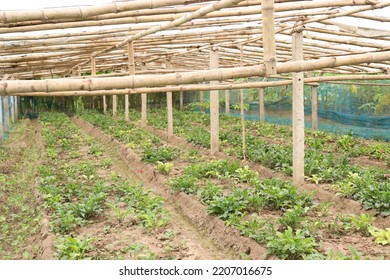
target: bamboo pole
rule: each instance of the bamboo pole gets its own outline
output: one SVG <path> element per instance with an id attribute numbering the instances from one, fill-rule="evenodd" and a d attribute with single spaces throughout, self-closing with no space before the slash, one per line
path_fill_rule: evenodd
<path id="1" fill-rule="evenodd" d="M 0 81 L 0 95 L 14 95 L 18 93 L 45 92 L 58 91 L 72 91 L 85 90 L 92 91 L 97 90 L 134 88 L 164 86 L 165 85 L 173 85 L 188 84 L 213 80 L 217 81 L 258 76 L 265 77 L 265 69 L 264 65 L 251 66 L 232 68 L 224 68 L 191 72 L 159 75 L 139 75 L 124 77 L 96 78 L 82 79 L 64 79 L 64 78 L 48 80 L 26 80 Z M 390 60 L 390 51 L 383 52 L 334 57 L 311 60 L 286 62 L 277 64 L 277 69 L 279 74 L 303 71 L 309 71 L 320 70 L 324 68 L 375 62 Z"/>
<path id="2" fill-rule="evenodd" d="M 293 73 L 293 114 L 292 118 L 293 124 L 293 182 L 295 186 L 301 186 L 304 182 L 304 87 L 303 78 L 304 80 L 303 72 Z M 302 32 L 295 32 L 292 37 L 293 39 L 293 61 L 303 61 L 303 36 Z"/>
<path id="3" fill-rule="evenodd" d="M 134 50 L 134 44 L 133 42 L 129 42 L 127 48 L 128 46 L 128 64 L 129 74 L 130 76 L 135 75 L 135 69 Z M 125 120 L 128 121 L 129 119 L 129 95 L 125 95 Z"/>
<path id="4" fill-rule="evenodd" d="M 266 69 L 266 75 L 272 75 L 276 74 L 276 50 L 275 43 L 274 10 L 274 0 L 262 0 L 262 18 L 263 38 L 264 58 L 264 62 Z"/>
<path id="5" fill-rule="evenodd" d="M 259 94 L 259 119 L 261 123 L 265 122 L 265 114 L 264 97 L 264 89 L 265 88 L 261 87 L 258 92 Z"/>
<path id="6" fill-rule="evenodd" d="M 2 143 L 4 135 L 3 120 L 3 99 L 8 97 L 4 97 L 0 96 L 0 144 Z"/>
<path id="7" fill-rule="evenodd" d="M 242 149 L 243 159 L 245 162 L 246 158 L 246 137 L 245 120 L 244 101 L 244 90 L 242 89 L 240 89 L 240 113 L 241 119 L 242 139 Z M 243 47 L 244 46 L 240 45 L 240 67 L 244 66 L 243 65 Z"/>
<path id="8" fill-rule="evenodd" d="M 317 85 L 313 85 L 312 87 L 311 85 L 311 98 L 312 116 L 312 130 L 318 130 L 318 87 Z"/>
<path id="9" fill-rule="evenodd" d="M 91 55 L 91 74 L 92 76 L 96 76 L 96 60 L 95 56 Z M 95 109 L 95 96 L 92 96 L 93 103 L 92 108 Z"/>
<path id="10" fill-rule="evenodd" d="M 186 0 L 146 0 L 142 1 L 136 1 L 116 2 L 93 6 L 66 7 L 41 9 L 18 11 L 3 11 L 0 15 L 0 23 L 12 23 L 16 22 L 40 20 L 45 22 L 51 20 L 65 19 L 80 20 L 99 15 L 113 13 L 117 13 L 125 11 L 130 11 L 142 9 L 149 9 L 167 6 L 182 4 L 186 3 Z"/>
<path id="11" fill-rule="evenodd" d="M 148 125 L 147 124 L 147 95 L 146 93 L 142 93 L 141 96 L 141 124 L 144 126 Z M 146 70 L 146 64 L 144 63 L 142 63 L 141 70 Z"/>
<path id="12" fill-rule="evenodd" d="M 183 91 L 180 91 L 180 97 L 179 95 L 180 101 L 179 99 L 180 103 L 179 101 L 179 107 L 180 111 L 183 110 Z"/>
<path id="13" fill-rule="evenodd" d="M 11 96 L 10 99 L 10 114 L 11 118 L 10 122 L 13 124 L 15 124 L 15 96 Z"/>
<path id="14" fill-rule="evenodd" d="M 225 113 L 226 115 L 230 115 L 230 101 L 229 90 L 225 90 Z"/>
<path id="15" fill-rule="evenodd" d="M 7 95 L 3 100 L 4 119 L 4 131 L 8 131 L 9 129 L 10 122 L 9 121 L 9 98 Z"/>
<path id="16" fill-rule="evenodd" d="M 211 125 L 210 130 L 210 143 L 211 155 L 215 155 L 219 150 L 219 90 L 215 90 L 210 92 L 210 121 Z M 210 51 L 210 69 L 219 69 L 219 57 L 218 50 L 212 48 L 211 46 Z M 210 84 L 217 84 L 219 81 L 210 81 Z"/>
<path id="17" fill-rule="evenodd" d="M 170 91 L 190 91 L 213 90 L 227 90 L 251 88 L 261 88 L 282 86 L 291 85 L 293 80 L 281 80 L 283 81 L 259 82 L 237 83 L 212 85 L 206 84 L 172 86 L 149 88 L 124 89 L 116 90 L 73 91 L 34 92 L 30 93 L 15 93 L 15 95 L 22 96 L 79 96 L 102 95 L 116 95 L 148 93 L 160 93 Z M 332 76 L 305 78 L 304 80 L 305 84 L 313 85 L 313 83 L 323 82 L 328 83 L 338 83 L 333 81 L 346 80 L 385 80 L 390 79 L 390 75 L 343 75 L 341 76 Z M 371 85 L 379 86 L 383 85 L 390 86 L 387 84 L 373 84 Z"/>
<path id="18" fill-rule="evenodd" d="M 173 135 L 173 109 L 172 92 L 170 91 L 168 92 L 166 92 L 167 112 L 168 130 L 168 138 L 171 138 Z M 168 69 L 172 68 L 172 65 L 170 61 L 168 60 L 166 60 L 166 68 Z"/>
<path id="19" fill-rule="evenodd" d="M 200 109 L 203 113 L 204 110 L 204 92 L 202 89 L 199 93 L 199 97 Z"/>

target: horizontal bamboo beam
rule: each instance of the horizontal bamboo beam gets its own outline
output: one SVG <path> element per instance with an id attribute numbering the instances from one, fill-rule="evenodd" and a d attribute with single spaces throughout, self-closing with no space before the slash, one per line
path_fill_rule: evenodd
<path id="1" fill-rule="evenodd" d="M 93 6 L 63 7 L 31 10 L 11 11 L 3 11 L 0 14 L 0 23 L 10 23 L 24 21 L 30 21 L 39 20 L 43 21 L 63 19 L 67 19 L 80 20 L 95 16 L 104 14 L 143 9 L 151 9 L 159 7 L 182 4 L 186 4 L 187 0 L 141 0 L 139 1 L 116 2 Z"/>
<path id="2" fill-rule="evenodd" d="M 290 78 L 285 80 L 278 81 L 258 82 L 232 83 L 228 84 L 219 84 L 215 85 L 205 84 L 188 85 L 147 88 L 127 89 L 111 90 L 81 91 L 70 91 L 48 92 L 43 92 L 21 93 L 14 95 L 27 96 L 86 96 L 109 95 L 145 94 L 162 93 L 169 91 L 175 92 L 188 91 L 228 90 L 275 87 L 292 85 L 292 81 Z M 305 78 L 303 82 L 307 85 L 318 85 L 318 83 L 348 83 L 346 82 L 336 82 L 342 80 L 348 80 L 352 81 L 357 80 L 385 80 L 390 79 L 390 75 L 344 75 L 342 76 L 325 76 Z M 381 86 L 390 86 L 390 84 L 378 84 L 356 83 L 351 82 L 347 84 Z"/>
<path id="3" fill-rule="evenodd" d="M 168 85 L 190 84 L 214 80 L 222 81 L 229 79 L 243 78 L 256 76 L 265 77 L 265 66 L 263 64 L 258 66 L 254 66 L 231 68 L 222 68 L 214 70 L 206 70 L 193 72 L 158 75 L 140 75 L 124 77 L 106 78 L 72 79 L 33 80 L 4 81 L 0 82 L 0 95 L 12 95 L 17 93 L 63 91 L 73 91 L 86 90 L 90 91 L 97 90 L 120 89 L 163 86 Z M 373 53 L 317 59 L 318 60 L 294 61 L 279 63 L 277 66 L 277 74 L 308 71 L 320 70 L 324 68 L 352 65 L 390 60 L 390 51 L 387 52 Z"/>

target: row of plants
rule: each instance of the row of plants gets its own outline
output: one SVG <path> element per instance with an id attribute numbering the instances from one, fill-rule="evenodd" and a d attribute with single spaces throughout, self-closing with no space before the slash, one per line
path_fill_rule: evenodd
<path id="1" fill-rule="evenodd" d="M 358 143 L 358 139 L 348 135 L 338 136 L 321 132 L 313 132 L 307 138 L 307 146 L 305 150 L 305 175 L 308 181 L 316 183 L 333 183 L 339 192 L 354 199 L 360 200 L 366 209 L 374 209 L 383 216 L 389 215 L 390 206 L 390 190 L 389 186 L 390 182 L 385 176 L 386 170 L 373 167 L 362 167 L 351 163 L 349 153 L 328 153 L 322 151 L 331 137 L 340 137 L 335 143 L 344 143 L 343 146 L 349 147 L 348 143 Z M 264 124 L 247 120 L 248 131 L 246 135 L 246 153 L 245 158 L 251 161 L 259 163 L 269 168 L 283 173 L 292 176 L 292 144 L 271 144 L 259 137 L 263 130 L 270 131 L 269 127 L 275 128 L 276 125 Z M 174 120 L 175 133 L 189 141 L 207 148 L 209 147 L 209 132 L 206 127 L 209 123 L 209 116 L 203 112 L 175 111 Z M 240 133 L 241 127 L 235 117 L 221 116 L 220 121 L 221 125 L 220 134 L 221 150 L 230 155 L 242 159 L 242 137 Z M 153 110 L 150 114 L 149 123 L 153 126 L 163 129 L 166 125 L 165 110 Z M 351 173 L 363 178 L 364 182 L 359 186 L 354 187 L 352 193 L 343 192 L 344 186 L 349 178 Z M 386 143 L 378 143 L 372 150 L 376 158 L 384 157 L 390 155 L 386 151 L 390 145 Z M 284 134 L 292 131 L 284 129 L 274 129 L 274 133 L 280 131 Z M 371 187 L 369 192 L 365 191 L 364 185 Z M 332 151 L 332 145 L 326 148 Z M 267 129 L 262 129 L 263 125 Z M 363 175 L 370 174 L 370 176 Z"/>
<path id="2" fill-rule="evenodd" d="M 151 233 L 158 229 L 164 229 L 170 221 L 170 214 L 164 207 L 164 201 L 162 197 L 153 195 L 149 192 L 143 190 L 142 184 L 136 184 L 129 178 L 123 178 L 111 170 L 112 160 L 103 156 L 103 147 L 93 138 L 83 135 L 80 130 L 64 113 L 41 113 L 42 133 L 45 141 L 47 157 L 43 165 L 38 168 L 41 177 L 40 190 L 45 201 L 44 206 L 50 217 L 51 230 L 56 236 L 56 256 L 61 259 L 113 258 L 104 249 L 96 247 L 98 243 L 117 226 L 126 225 L 127 227 L 138 226 Z M 100 236 L 85 236 L 78 234 L 84 228 L 91 227 L 95 223 L 107 219 L 112 220 L 111 225 L 104 229 Z M 132 258 L 130 247 L 126 246 L 116 258 Z"/>
<path id="3" fill-rule="evenodd" d="M 207 207 L 208 214 L 219 216 L 227 225 L 237 228 L 242 235 L 249 237 L 267 246 L 267 256 L 275 255 L 282 259 L 357 259 L 361 256 L 354 247 L 350 247 L 351 253 L 346 255 L 330 250 L 325 252 L 321 247 L 321 241 L 326 235 L 333 236 L 344 234 L 358 233 L 364 236 L 374 236 L 376 243 L 384 245 L 389 244 L 388 235 L 390 231 L 377 229 L 371 224 L 374 219 L 369 214 L 337 216 L 328 222 L 321 221 L 319 217 L 329 214 L 329 203 L 318 203 L 312 199 L 312 195 L 305 192 L 299 193 L 290 183 L 277 179 L 260 180 L 258 174 L 246 166 L 241 168 L 239 162 L 229 162 L 225 160 L 216 160 L 205 163 L 195 163 L 183 169 L 183 174 L 170 180 L 169 185 L 175 191 L 181 191 L 194 196 Z"/>
<path id="4" fill-rule="evenodd" d="M 36 198 L 34 190 L 40 153 L 39 146 L 34 144 L 35 132 L 35 127 L 33 123 L 28 121 L 20 121 L 14 125 L 8 137 L 4 142 L 0 144 L 0 260 L 13 259 L 35 259 L 39 258 L 40 246 L 39 242 L 30 242 L 39 236 L 41 228 L 42 214 L 42 210 Z"/>
<path id="5" fill-rule="evenodd" d="M 170 177 L 169 186 L 176 192 L 181 191 L 193 196 L 207 206 L 207 210 L 210 215 L 217 215 L 228 225 L 236 228 L 243 234 L 267 246 L 269 256 L 274 255 L 283 259 L 300 259 L 357 258 L 361 256 L 352 246 L 350 254 L 346 255 L 339 252 L 335 253 L 331 251 L 325 252 L 321 249 L 321 240 L 324 235 L 329 235 L 350 232 L 362 232 L 355 227 L 349 225 L 351 219 L 366 219 L 365 215 L 360 218 L 353 216 L 343 217 L 336 217 L 330 222 L 325 223 L 317 218 L 325 214 L 330 206 L 324 202 L 319 204 L 312 199 L 312 195 L 304 192 L 300 194 L 290 183 L 277 179 L 260 181 L 258 174 L 246 166 L 241 167 L 239 162 L 230 162 L 222 160 L 212 161 L 206 161 L 198 158 L 195 152 L 179 154 L 169 162 L 161 162 L 156 164 L 156 169 Z M 185 160 L 188 166 L 176 172 L 177 176 L 169 176 L 171 170 L 177 159 L 182 164 Z M 112 119 L 107 114 L 94 117 Z M 81 115 L 89 114 L 89 118 L 98 113 L 90 112 Z M 338 225 L 341 218 L 345 221 L 342 225 Z M 383 230 L 377 229 L 381 234 Z M 118 128 L 122 124 L 118 122 Z M 134 147 L 136 151 L 139 147 Z"/>

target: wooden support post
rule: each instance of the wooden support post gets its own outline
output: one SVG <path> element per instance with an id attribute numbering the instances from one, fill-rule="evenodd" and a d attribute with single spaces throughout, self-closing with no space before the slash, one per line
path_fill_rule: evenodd
<path id="1" fill-rule="evenodd" d="M 265 114 L 264 97 L 264 88 L 260 87 L 262 88 L 259 88 L 259 116 L 260 122 L 264 122 L 265 120 Z"/>
<path id="2" fill-rule="evenodd" d="M 95 56 L 91 55 L 91 74 L 92 76 L 96 76 L 96 61 Z M 92 107 L 94 110 L 95 106 L 95 96 L 93 96 L 92 99 L 93 100 Z"/>
<path id="3" fill-rule="evenodd" d="M 225 90 L 225 113 L 226 115 L 230 115 L 230 99 L 229 90 Z"/>
<path id="4" fill-rule="evenodd" d="M 10 123 L 14 124 L 15 122 L 15 106 L 14 108 L 15 102 L 15 96 L 10 96 L 10 98 L 9 98 L 11 103 L 9 104 L 10 114 L 11 120 L 10 118 Z"/>
<path id="5" fill-rule="evenodd" d="M 240 89 L 240 113 L 241 119 L 242 139 L 242 149 L 243 159 L 245 162 L 246 158 L 246 136 L 245 121 L 244 94 L 244 90 L 242 89 Z M 240 49 L 240 67 L 243 67 L 243 47 L 241 44 Z"/>
<path id="6" fill-rule="evenodd" d="M 4 132 L 3 117 L 3 99 L 8 97 L 6 97 L 0 96 L 0 143 L 2 143 L 3 139 Z"/>
<path id="7" fill-rule="evenodd" d="M 18 105 L 19 101 L 19 97 L 17 96 L 15 96 L 15 106 L 14 104 L 15 108 L 15 119 L 18 120 L 19 118 L 19 107 Z"/>
<path id="8" fill-rule="evenodd" d="M 303 72 L 299 72 L 297 73 L 293 73 L 293 102 L 292 106 L 293 116 L 292 115 L 293 121 L 293 182 L 295 186 L 301 186 L 304 182 L 304 79 Z M 292 37 L 293 39 L 293 61 L 303 61 L 303 37 L 302 32 L 295 32 Z"/>
<path id="9" fill-rule="evenodd" d="M 312 130 L 318 130 L 318 87 L 319 86 L 315 85 L 311 87 L 311 97 L 312 115 Z"/>
<path id="10" fill-rule="evenodd" d="M 199 97 L 200 109 L 203 113 L 204 109 L 204 91 L 200 91 L 199 93 Z"/>
<path id="11" fill-rule="evenodd" d="M 166 95 L 167 106 L 167 110 L 168 132 L 168 138 L 172 137 L 173 135 L 173 111 L 172 96 L 172 92 L 167 92 Z M 172 67 L 172 65 L 170 61 L 168 60 L 166 60 L 166 69 L 171 69 Z"/>
<path id="12" fill-rule="evenodd" d="M 4 118 L 4 131 L 8 131 L 9 129 L 9 124 L 10 126 L 9 119 L 9 100 L 8 102 L 9 97 L 7 96 L 5 96 L 3 100 L 3 104 Z"/>
<path id="13" fill-rule="evenodd" d="M 180 94 L 179 99 L 180 97 L 179 109 L 182 110 L 183 110 L 183 93 L 181 90 Z"/>
<path id="14" fill-rule="evenodd" d="M 262 5 L 263 39 L 264 58 L 264 62 L 266 70 L 266 76 L 270 75 L 277 74 L 276 63 L 276 49 L 275 45 L 274 16 L 274 0 L 263 0 Z"/>
<path id="15" fill-rule="evenodd" d="M 211 124 L 210 133 L 210 139 L 211 155 L 215 155 L 219 150 L 219 90 L 211 90 L 210 93 L 210 120 Z M 219 69 L 219 54 L 217 50 L 211 47 L 210 52 L 210 69 Z M 218 84 L 218 81 L 210 81 L 210 84 Z"/>
<path id="16" fill-rule="evenodd" d="M 141 124 L 144 126 L 146 126 L 147 122 L 147 95 L 146 93 L 142 93 L 141 96 Z M 146 66 L 145 63 L 142 63 L 141 68 L 143 71 L 146 70 Z"/>
<path id="17" fill-rule="evenodd" d="M 112 116 L 116 116 L 117 112 L 117 95 L 113 95 L 112 98 Z"/>
<path id="18" fill-rule="evenodd" d="M 133 41 L 132 41 L 128 43 L 128 66 L 129 74 L 130 76 L 135 75 L 135 67 L 134 50 L 134 46 Z M 129 95 L 125 95 L 125 120 L 128 121 L 129 119 Z"/>

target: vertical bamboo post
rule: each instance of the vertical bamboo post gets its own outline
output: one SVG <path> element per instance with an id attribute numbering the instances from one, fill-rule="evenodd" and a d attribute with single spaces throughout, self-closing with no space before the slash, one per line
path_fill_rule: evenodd
<path id="1" fill-rule="evenodd" d="M 226 115 L 230 115 L 230 101 L 229 90 L 225 90 L 225 113 Z"/>
<path id="2" fill-rule="evenodd" d="M 183 91 L 180 92 L 180 97 L 179 95 L 180 100 L 179 107 L 180 111 L 183 110 Z"/>
<path id="3" fill-rule="evenodd" d="M 94 76 L 96 75 L 96 60 L 94 55 L 91 55 L 91 75 Z M 92 97 L 93 101 L 93 110 L 95 107 L 95 96 Z"/>
<path id="4" fill-rule="evenodd" d="M 168 114 L 167 118 L 168 124 L 168 138 L 171 138 L 173 135 L 173 111 L 172 96 L 172 92 L 166 92 L 167 110 L 167 114 Z M 172 65 L 170 61 L 168 60 L 167 59 L 165 63 L 166 65 L 166 69 L 171 69 L 172 67 Z"/>
<path id="5" fill-rule="evenodd" d="M 0 143 L 2 143 L 3 139 L 4 132 L 3 123 L 3 101 L 4 97 L 0 96 Z"/>
<path id="6" fill-rule="evenodd" d="M 312 130 L 318 130 L 318 85 L 313 85 L 311 88 L 311 97 L 312 115 Z"/>
<path id="7" fill-rule="evenodd" d="M 14 104 L 15 108 L 15 119 L 18 120 L 19 118 L 19 108 L 18 104 L 19 100 L 19 97 L 15 96 L 15 106 Z"/>
<path id="8" fill-rule="evenodd" d="M 262 16 L 263 40 L 264 58 L 264 62 L 266 70 L 266 76 L 276 74 L 276 50 L 275 46 L 274 15 L 274 0 L 262 0 Z"/>
<path id="9" fill-rule="evenodd" d="M 246 133 L 245 124 L 244 97 L 244 90 L 242 89 L 240 89 L 240 113 L 241 117 L 242 137 L 242 147 L 243 159 L 245 162 L 246 158 Z M 243 47 L 244 46 L 240 45 L 240 67 L 243 67 Z"/>
<path id="10" fill-rule="evenodd" d="M 135 75 L 135 70 L 134 51 L 134 45 L 132 40 L 131 42 L 129 42 L 127 46 L 128 48 L 128 65 L 129 75 Z M 125 95 L 125 120 L 128 121 L 129 119 L 129 95 Z"/>
<path id="11" fill-rule="evenodd" d="M 199 97 L 200 109 L 203 113 L 204 109 L 204 91 L 200 91 L 199 93 Z"/>
<path id="12" fill-rule="evenodd" d="M 264 94 L 264 88 L 259 88 L 259 116 L 260 122 L 264 122 L 265 121 L 265 117 Z"/>
<path id="13" fill-rule="evenodd" d="M 304 182 L 304 84 L 303 80 L 304 80 L 303 72 L 299 72 L 297 73 L 293 73 L 293 106 L 292 104 L 293 118 L 293 182 L 295 186 L 301 186 Z M 293 61 L 303 61 L 303 36 L 302 32 L 295 32 L 292 37 L 293 41 Z"/>
<path id="14" fill-rule="evenodd" d="M 210 120 L 211 124 L 210 133 L 210 139 L 211 155 L 216 154 L 219 150 L 219 90 L 210 90 Z M 219 55 L 218 50 L 213 48 L 213 45 L 210 50 L 210 69 L 219 69 Z M 210 81 L 210 84 L 218 84 L 218 81 Z"/>
<path id="15" fill-rule="evenodd" d="M 15 123 L 14 108 L 14 96 L 11 96 L 10 99 L 10 106 L 9 104 L 10 110 L 10 123 L 14 124 Z"/>
<path id="16" fill-rule="evenodd" d="M 146 126 L 147 122 L 147 95 L 146 93 L 142 93 L 141 96 L 141 124 L 144 126 Z M 142 63 L 142 67 L 141 65 L 142 70 L 146 70 L 146 67 L 145 63 Z"/>
<path id="17" fill-rule="evenodd" d="M 8 96 L 5 96 L 3 100 L 4 119 L 4 131 L 8 131 L 9 129 L 9 98 Z"/>

